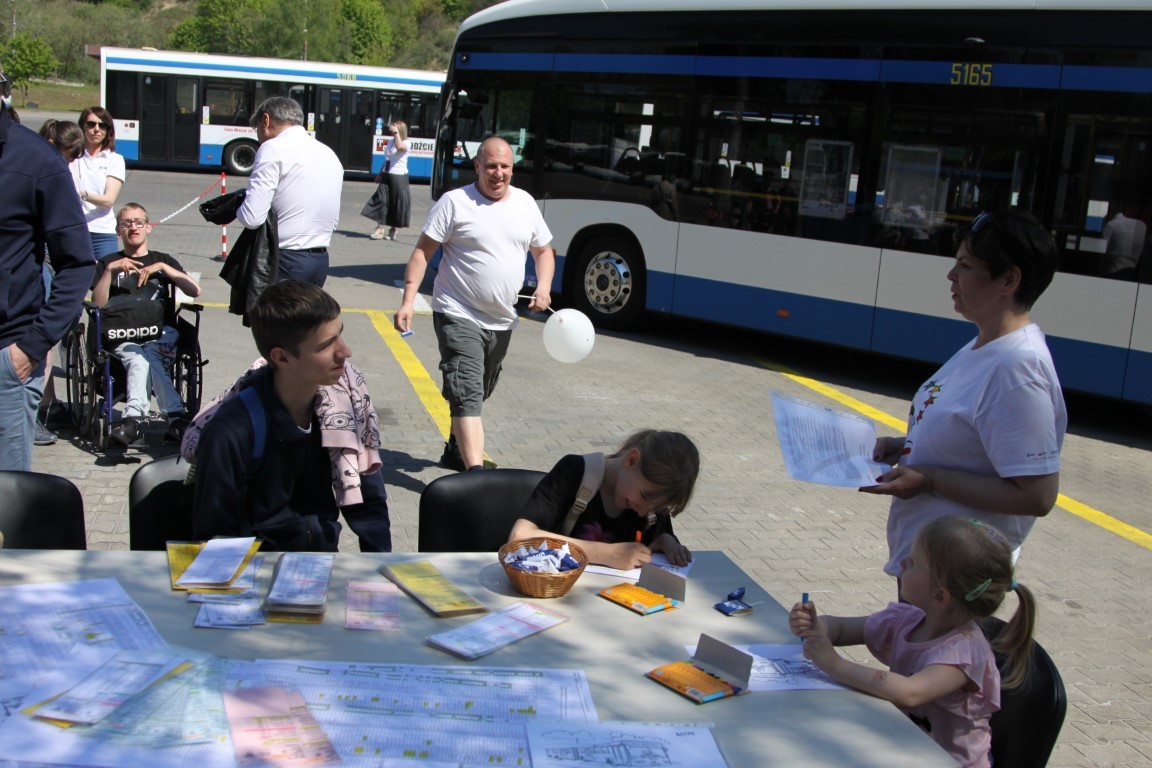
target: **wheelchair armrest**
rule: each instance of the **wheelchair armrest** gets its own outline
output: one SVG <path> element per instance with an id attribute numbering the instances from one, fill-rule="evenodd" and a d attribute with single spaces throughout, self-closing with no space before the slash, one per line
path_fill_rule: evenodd
<path id="1" fill-rule="evenodd" d="M 181 303 L 177 305 L 177 312 L 185 310 L 190 311 L 195 313 L 199 313 L 203 311 L 205 305 L 193 303 Z"/>

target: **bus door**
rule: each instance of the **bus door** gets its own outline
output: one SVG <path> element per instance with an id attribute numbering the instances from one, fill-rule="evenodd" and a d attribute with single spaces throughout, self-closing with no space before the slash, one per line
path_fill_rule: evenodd
<path id="1" fill-rule="evenodd" d="M 197 82 L 196 78 L 158 75 L 145 75 L 142 79 L 142 102 L 139 158 L 143 160 L 180 161 L 197 161 L 199 154 L 199 111 Z"/>
<path id="2" fill-rule="evenodd" d="M 344 166 L 346 171 L 359 171 L 370 172 L 372 168 L 372 160 L 375 125 L 374 92 L 370 90 L 353 90 L 349 92 L 350 102 L 350 116 L 347 122 L 347 150 L 344 156 Z"/>
<path id="3" fill-rule="evenodd" d="M 346 139 L 343 128 L 345 115 L 345 92 L 341 89 L 320 87 L 318 96 L 316 120 L 314 127 L 316 138 L 328 146 L 340 157 L 345 157 L 345 147 Z"/>

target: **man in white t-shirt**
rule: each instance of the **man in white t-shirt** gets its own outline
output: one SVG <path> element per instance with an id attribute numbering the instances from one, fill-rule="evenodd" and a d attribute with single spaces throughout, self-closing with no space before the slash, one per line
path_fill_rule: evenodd
<path id="1" fill-rule="evenodd" d="M 492 136 L 482 143 L 473 162 L 478 176 L 476 184 L 446 192 L 432 208 L 406 269 L 402 304 L 394 315 L 394 325 L 401 333 L 410 331 L 414 302 L 428 263 L 439 247 L 444 253 L 434 284 L 433 299 L 434 325 L 440 346 L 444 396 L 450 405 L 451 431 L 440 464 L 458 470 L 483 468 L 484 436 L 480 409 L 495 387 L 517 317 L 515 307 L 517 295 L 523 284 L 526 252 L 533 255 L 538 281 L 528 309 L 543 312 L 551 303 L 550 290 L 555 267 L 550 232 L 532 196 L 511 185 L 514 156 L 505 140 Z"/>
<path id="2" fill-rule="evenodd" d="M 258 104 L 251 122 L 260 143 L 255 159 L 244 201 L 237 212 L 237 219 L 249 230 L 265 225 L 270 210 L 275 212 L 279 251 L 279 279 L 298 279 L 323 287 L 329 267 L 328 245 L 339 218 L 343 168 L 335 152 L 305 131 L 303 110 L 298 103 L 287 97 L 271 97 Z"/>

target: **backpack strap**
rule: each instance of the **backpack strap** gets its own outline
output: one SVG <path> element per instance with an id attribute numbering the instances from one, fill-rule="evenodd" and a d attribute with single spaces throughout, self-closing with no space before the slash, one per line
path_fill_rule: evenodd
<path id="1" fill-rule="evenodd" d="M 575 500 L 566 517 L 561 527 L 560 533 L 565 536 L 569 535 L 581 514 L 584 512 L 591 500 L 599 491 L 603 480 L 605 467 L 605 457 L 603 453 L 584 454 L 584 473 Z"/>
<path id="2" fill-rule="evenodd" d="M 239 395 L 247 410 L 252 424 L 254 433 L 252 449 L 252 459 L 257 460 L 262 460 L 265 451 L 267 428 L 265 411 L 255 387 L 249 387 L 242 390 Z"/>

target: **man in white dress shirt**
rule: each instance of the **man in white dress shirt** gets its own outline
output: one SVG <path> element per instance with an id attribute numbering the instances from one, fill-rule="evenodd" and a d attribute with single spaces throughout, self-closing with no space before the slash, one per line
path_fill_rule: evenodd
<path id="1" fill-rule="evenodd" d="M 269 97 L 256 108 L 252 121 L 260 146 L 256 155 L 245 199 L 237 213 L 237 218 L 246 228 L 253 229 L 264 226 L 270 210 L 275 211 L 280 253 L 278 278 L 302 280 L 323 287 L 329 264 L 328 247 L 339 217 L 343 168 L 334 151 L 305 131 L 303 111 L 298 103 L 287 97 Z"/>

